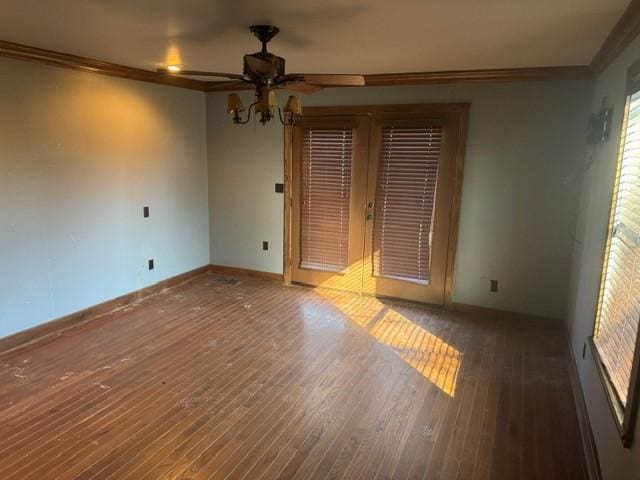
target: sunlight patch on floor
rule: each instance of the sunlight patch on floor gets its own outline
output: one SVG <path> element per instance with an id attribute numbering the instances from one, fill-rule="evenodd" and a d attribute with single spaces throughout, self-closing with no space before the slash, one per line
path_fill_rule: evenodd
<path id="1" fill-rule="evenodd" d="M 397 311 L 393 305 L 384 303 L 376 298 L 341 292 L 324 288 L 316 288 L 315 291 L 337 308 L 350 320 L 365 330 L 380 343 L 389 346 L 404 361 L 450 397 L 454 396 L 462 358 L 462 353 L 423 327 L 410 320 Z"/>

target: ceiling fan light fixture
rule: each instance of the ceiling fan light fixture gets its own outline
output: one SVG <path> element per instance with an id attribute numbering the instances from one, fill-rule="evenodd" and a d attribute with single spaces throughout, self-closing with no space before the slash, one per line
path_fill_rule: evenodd
<path id="1" fill-rule="evenodd" d="M 366 83 L 363 75 L 332 74 L 285 74 L 285 59 L 268 51 L 267 44 L 280 30 L 272 25 L 252 25 L 249 30 L 261 41 L 262 48 L 259 52 L 243 55 L 243 74 L 182 69 L 180 65 L 172 64 L 158 70 L 159 73 L 186 76 L 201 76 L 225 78 L 233 81 L 229 83 L 223 83 L 217 90 L 243 88 L 250 84 L 255 90 L 255 101 L 245 108 L 238 94 L 229 94 L 228 99 L 227 113 L 232 115 L 234 125 L 250 123 L 252 113 L 264 126 L 276 117 L 283 126 L 294 126 L 297 117 L 302 115 L 302 106 L 298 97 L 290 95 L 283 110 L 279 107 L 275 91 L 277 89 L 286 89 L 307 94 L 316 92 L 327 86 L 362 86 Z M 242 118 L 240 113 L 246 110 L 246 117 Z"/>
<path id="2" fill-rule="evenodd" d="M 302 108 L 301 103 L 298 97 L 294 96 L 289 96 L 283 112 L 294 115 L 302 115 Z"/>
<path id="3" fill-rule="evenodd" d="M 235 93 L 228 94 L 228 102 L 227 113 L 235 115 L 246 110 L 239 95 Z"/>
<path id="4" fill-rule="evenodd" d="M 263 110 L 273 110 L 278 108 L 278 104 L 276 94 L 274 90 L 268 89 L 264 89 L 262 96 Z"/>
<path id="5" fill-rule="evenodd" d="M 256 92 L 255 113 L 260 115 L 260 122 L 264 125 L 269 122 L 274 116 L 274 111 L 278 111 L 280 114 L 280 109 L 277 102 L 276 92 L 268 88 L 264 88 Z"/>

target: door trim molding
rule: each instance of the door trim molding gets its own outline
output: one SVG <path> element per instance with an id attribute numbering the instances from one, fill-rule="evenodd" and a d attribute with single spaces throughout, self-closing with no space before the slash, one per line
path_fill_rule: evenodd
<path id="1" fill-rule="evenodd" d="M 444 308 L 449 310 L 453 308 L 454 277 L 460 213 L 463 174 L 470 103 L 432 103 L 430 104 L 405 104 L 350 106 L 305 107 L 303 116 L 307 117 L 314 116 L 365 115 L 372 116 L 377 113 L 398 113 L 402 114 L 421 113 L 456 113 L 458 117 L 458 127 L 456 147 L 456 168 L 451 209 L 451 217 L 447 250 L 444 298 Z M 284 134 L 284 233 L 283 278 L 285 284 L 291 284 L 292 272 L 292 206 L 292 170 L 293 164 L 292 137 L 293 127 L 285 127 Z"/>
<path id="2" fill-rule="evenodd" d="M 444 300 L 444 307 L 450 311 L 453 307 L 454 280 L 455 268 L 455 261 L 457 249 L 461 203 L 462 187 L 467 135 L 470 104 L 464 104 L 458 116 L 458 127 L 456 147 L 456 167 L 454 179 L 453 194 L 451 213 L 446 270 Z"/>

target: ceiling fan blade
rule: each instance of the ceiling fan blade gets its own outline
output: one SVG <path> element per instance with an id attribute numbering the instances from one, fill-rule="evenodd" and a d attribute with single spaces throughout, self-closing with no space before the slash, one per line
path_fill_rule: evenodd
<path id="1" fill-rule="evenodd" d="M 300 80 L 306 83 L 322 86 L 365 86 L 365 77 L 361 75 L 341 74 L 292 74 L 287 76 L 294 80 Z"/>
<path id="2" fill-rule="evenodd" d="M 253 88 L 251 85 L 244 81 L 230 81 L 232 82 L 224 81 L 215 81 L 211 82 L 206 82 L 206 91 L 218 91 L 241 90 L 247 90 Z"/>
<path id="3" fill-rule="evenodd" d="M 193 70 L 183 70 L 172 72 L 165 68 L 160 68 L 156 70 L 159 73 L 163 73 L 173 75 L 201 76 L 210 76 L 214 77 L 227 78 L 237 80 L 243 80 L 245 76 L 238 74 L 234 74 L 218 72 L 199 71 Z"/>
<path id="4" fill-rule="evenodd" d="M 283 84 L 280 88 L 294 91 L 306 94 L 312 94 L 322 90 L 322 87 L 315 85 L 302 82 L 291 82 Z"/>

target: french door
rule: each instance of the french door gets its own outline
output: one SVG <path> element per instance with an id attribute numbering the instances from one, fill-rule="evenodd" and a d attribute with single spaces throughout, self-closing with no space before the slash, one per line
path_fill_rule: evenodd
<path id="1" fill-rule="evenodd" d="M 443 111 L 424 113 L 373 112 L 368 114 L 316 115 L 301 117 L 291 132 L 291 248 L 290 277 L 292 282 L 443 305 L 450 255 L 450 240 L 456 176 L 456 162 L 460 121 L 459 113 Z"/>

